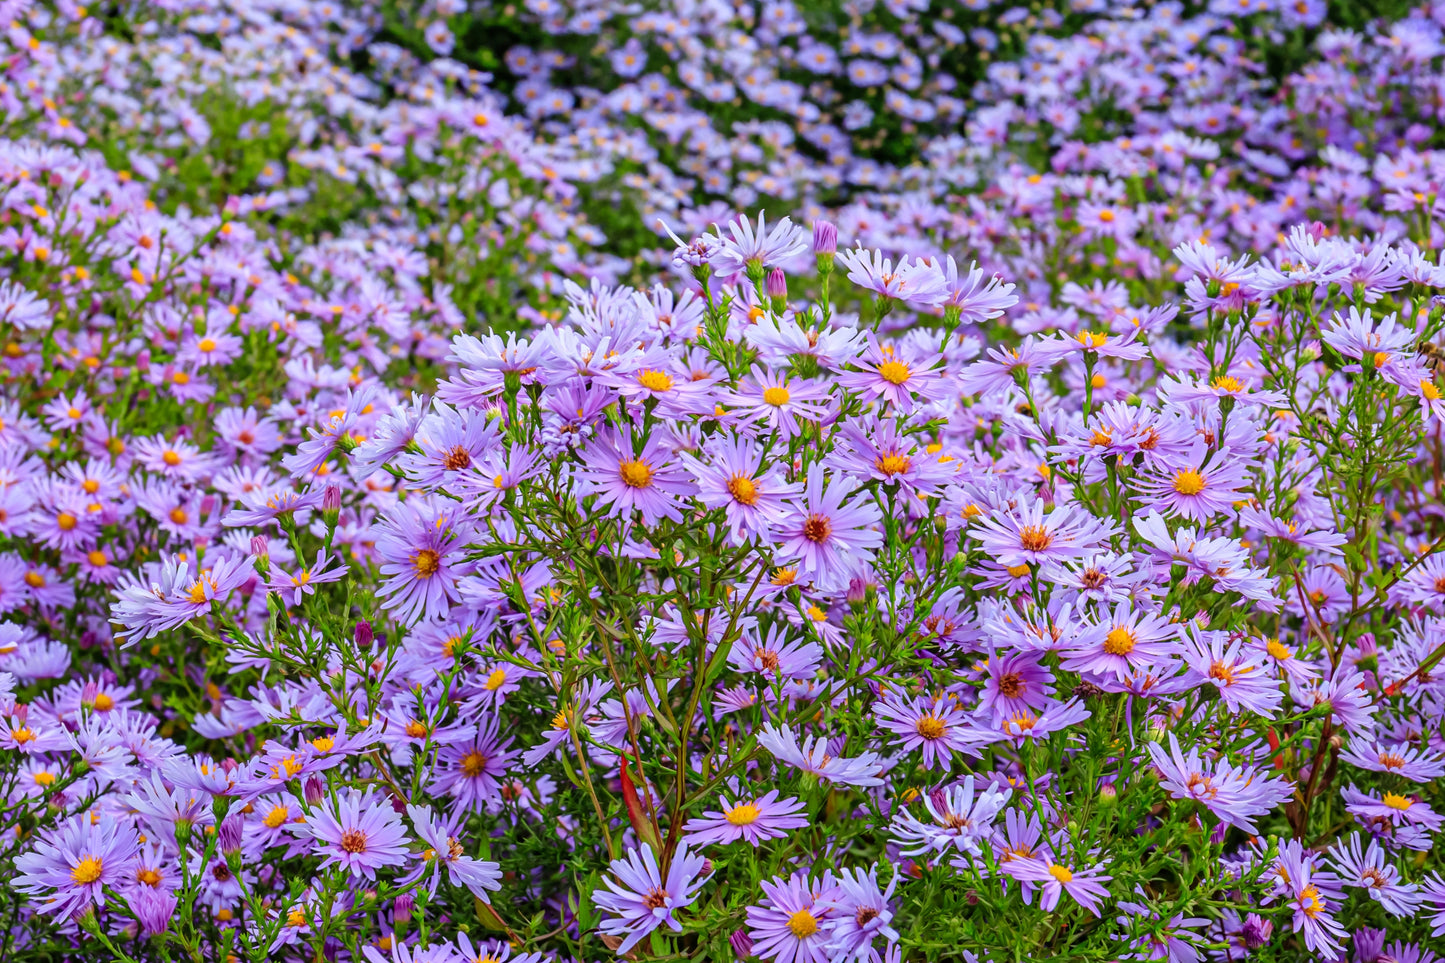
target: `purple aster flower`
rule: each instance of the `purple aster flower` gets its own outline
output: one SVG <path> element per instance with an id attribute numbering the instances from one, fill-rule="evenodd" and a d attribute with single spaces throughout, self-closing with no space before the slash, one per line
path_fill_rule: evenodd
<path id="1" fill-rule="evenodd" d="M 731 412 L 744 425 L 764 425 L 779 432 L 783 440 L 789 440 L 801 434 L 800 419 L 815 423 L 824 420 L 828 413 L 830 400 L 827 388 L 813 380 L 791 377 L 754 364 L 751 377 L 740 379 L 737 390 L 722 392 L 722 402 L 733 407 Z"/>
<path id="2" fill-rule="evenodd" d="M 1290 685 L 1290 696 L 1296 704 L 1305 707 L 1329 706 L 1331 720 L 1353 736 L 1371 733 L 1375 726 L 1374 716 L 1378 709 L 1365 686 L 1366 676 L 1343 663 L 1328 679 L 1297 681 Z"/>
<path id="3" fill-rule="evenodd" d="M 32 851 L 15 857 L 15 869 L 20 874 L 9 883 L 14 888 L 35 898 L 37 911 L 71 917 L 91 906 L 105 903 L 103 891 L 106 887 L 119 888 L 131 879 L 134 871 L 133 863 L 140 850 L 135 828 L 110 816 L 93 822 L 89 813 L 81 813 L 42 835 Z"/>
<path id="4" fill-rule="evenodd" d="M 900 258 L 896 266 L 879 251 L 867 251 L 861 245 L 855 249 L 837 252 L 837 263 L 847 270 L 849 280 L 882 298 L 898 300 L 922 307 L 935 307 L 943 303 L 949 293 L 946 279 L 939 265 L 922 260 L 910 261 L 906 256 Z"/>
<path id="5" fill-rule="evenodd" d="M 21 329 L 38 330 L 49 328 L 52 323 L 49 303 L 38 298 L 29 290 L 8 280 L 2 280 L 0 284 L 0 323 L 9 324 Z"/>
<path id="6" fill-rule="evenodd" d="M 729 663 L 743 673 L 755 672 L 769 679 L 807 679 L 813 677 L 823 656 L 822 646 L 805 639 L 789 642 L 783 636 L 783 630 L 777 624 L 769 627 L 765 636 L 758 637 L 755 633 L 746 631 L 735 640 L 729 655 Z"/>
<path id="7" fill-rule="evenodd" d="M 191 563 L 174 555 L 164 560 L 156 580 L 147 584 L 123 576 L 111 617 L 124 628 L 127 642 L 139 641 L 177 627 L 211 611 L 213 602 L 224 599 L 254 576 L 253 560 L 248 556 L 221 556 L 203 568 L 198 566 L 193 578 Z"/>
<path id="8" fill-rule="evenodd" d="M 1348 933 L 1332 915 L 1343 902 L 1344 896 L 1339 879 L 1331 873 L 1318 869 L 1318 856 L 1308 852 L 1297 840 L 1286 840 L 1281 843 L 1278 857 L 1272 869 L 1274 889 L 1264 902 L 1282 901 L 1293 910 L 1292 920 L 1294 932 L 1303 933 L 1306 945 L 1315 953 L 1339 955 L 1342 951 L 1341 941 L 1348 939 Z"/>
<path id="9" fill-rule="evenodd" d="M 276 565 L 271 579 L 267 583 L 267 588 L 278 593 L 284 600 L 289 596 L 289 604 L 298 605 L 304 596 L 315 593 L 315 585 L 340 581 L 349 573 L 349 567 L 344 564 L 330 568 L 333 562 L 340 563 L 335 555 L 327 556 L 318 549 L 315 563 L 309 567 L 297 569 L 294 573 L 288 573 L 281 566 Z"/>
<path id="10" fill-rule="evenodd" d="M 762 796 L 730 802 L 726 795 L 721 798 L 721 811 L 706 811 L 703 816 L 689 819 L 683 828 L 686 842 L 694 847 L 712 844 L 728 844 L 741 839 L 756 847 L 764 840 L 785 837 L 791 829 L 805 828 L 810 824 L 807 816 L 802 814 L 803 804 L 793 797 L 779 799 L 779 790 L 772 790 Z M 740 791 L 734 781 L 731 791 L 735 794 Z"/>
<path id="11" fill-rule="evenodd" d="M 592 897 L 595 906 L 615 916 L 602 922 L 600 929 L 604 934 L 625 937 L 615 952 L 622 956 L 650 933 L 665 923 L 674 931 L 681 932 L 681 923 L 673 916 L 674 912 L 691 904 L 706 879 L 700 875 L 707 861 L 703 857 L 690 853 L 686 841 L 678 845 L 664 882 L 651 846 L 643 842 L 640 852 L 631 848 L 625 857 L 613 861 L 610 866 L 612 876 L 603 880 L 608 890 L 596 890 Z"/>
<path id="12" fill-rule="evenodd" d="M 153 936 L 168 930 L 178 903 L 177 897 L 169 890 L 147 886 L 133 888 L 128 895 L 128 907 L 134 914 L 140 926 L 141 934 L 145 936 Z"/>
<path id="13" fill-rule="evenodd" d="M 398 814 L 390 804 L 373 793 L 349 789 L 338 796 L 334 803 L 327 802 L 316 808 L 306 822 L 288 824 L 291 831 L 314 839 L 319 845 L 318 854 L 325 857 L 319 867 L 338 866 L 348 871 L 353 878 L 376 879 L 376 871 L 384 867 L 402 865 L 407 861 L 408 836 Z"/>
<path id="14" fill-rule="evenodd" d="M 757 734 L 758 743 L 777 759 L 834 783 L 858 787 L 884 785 L 879 775 L 882 770 L 878 755 L 869 751 L 850 758 L 830 756 L 825 740 L 816 736 L 807 736 L 800 745 L 794 732 L 782 724 L 768 724 Z"/>
<path id="15" fill-rule="evenodd" d="M 434 896 L 441 869 L 445 865 L 452 884 L 466 887 L 477 898 L 485 902 L 491 902 L 487 891 L 500 889 L 502 874 L 497 863 L 476 859 L 467 855 L 457 835 L 465 819 L 464 815 L 459 814 L 444 822 L 428 806 L 411 805 L 406 808 L 418 837 L 428 847 L 420 856 L 420 865 L 406 878 L 400 881 L 402 886 L 426 876 L 428 893 Z"/>
<path id="16" fill-rule="evenodd" d="M 1432 935 L 1437 936 L 1445 934 L 1445 879 L 1437 872 L 1433 872 L 1421 883 L 1421 888 L 1425 906 L 1430 914 L 1429 922 L 1432 927 Z"/>
<path id="17" fill-rule="evenodd" d="M 1217 690 L 1221 699 L 1232 712 L 1253 712 L 1266 716 L 1273 716 L 1283 700 L 1278 677 L 1266 669 L 1259 653 L 1247 645 L 1245 640 L 1225 633 L 1191 629 L 1180 652 L 1188 668 L 1187 677 L 1193 685 L 1211 685 Z"/>
<path id="18" fill-rule="evenodd" d="M 953 699 L 941 697 L 931 700 L 917 698 L 905 701 L 890 696 L 873 703 L 873 713 L 882 727 L 899 736 L 905 752 L 921 749 L 923 768 L 930 770 L 937 765 L 951 769 L 954 752 L 964 752 L 977 757 L 979 748 L 997 738 L 992 732 L 981 732 L 967 723 L 964 714 Z"/>
<path id="19" fill-rule="evenodd" d="M 1347 840 L 1340 840 L 1330 852 L 1330 860 L 1343 886 L 1362 888 L 1392 916 L 1406 917 L 1414 914 L 1422 898 L 1416 885 L 1402 882 L 1400 871 L 1389 859 L 1377 840 L 1372 839 L 1364 847 L 1359 833 L 1352 833 Z"/>
<path id="20" fill-rule="evenodd" d="M 980 696 L 978 710 L 991 712 L 993 725 L 1000 725 L 1004 719 L 1023 713 L 1042 709 L 1048 702 L 1054 691 L 1052 684 L 1054 677 L 1052 671 L 1040 661 L 1040 654 L 1030 652 L 1011 653 L 1001 656 L 992 650 L 984 666 L 984 688 Z"/>
<path id="21" fill-rule="evenodd" d="M 861 961 L 873 956 L 875 939 L 881 935 L 890 946 L 898 941 L 900 935 L 890 926 L 893 914 L 889 903 L 897 883 L 898 873 L 896 866 L 886 891 L 879 888 L 877 877 L 878 869 L 876 864 L 865 873 L 862 869 L 843 870 L 838 878 L 837 887 L 826 901 L 820 901 L 829 911 L 826 923 L 831 959 L 835 961 L 853 959 Z"/>
<path id="22" fill-rule="evenodd" d="M 1384 826 L 1419 828 L 1428 833 L 1433 833 L 1445 826 L 1445 816 L 1434 811 L 1431 806 L 1417 796 L 1386 791 L 1380 799 L 1362 792 L 1355 785 L 1340 790 L 1348 812 L 1373 833 Z"/>
<path id="23" fill-rule="evenodd" d="M 1113 533 L 1112 525 L 1096 518 L 1079 506 L 1058 506 L 1046 514 L 1042 500 L 1031 499 L 1024 505 L 1005 512 L 978 516 L 968 534 L 978 541 L 989 558 L 1004 566 L 1054 562 L 1087 554 Z"/>
<path id="24" fill-rule="evenodd" d="M 457 581 L 465 564 L 462 557 L 470 532 L 469 528 L 460 518 L 460 509 L 449 503 L 432 504 L 420 499 L 412 499 L 395 505 L 381 517 L 372 530 L 381 573 L 386 578 L 377 594 L 384 608 L 403 624 L 442 617 L 449 611 L 451 602 L 459 600 Z"/>
<path id="25" fill-rule="evenodd" d="M 1038 740 L 1053 733 L 1077 724 L 1089 718 L 1091 713 L 1078 698 L 1066 702 L 1050 699 L 1045 704 L 1042 712 L 1036 714 L 1028 709 L 1023 710 L 1004 719 L 999 727 L 1004 736 L 1017 745 L 1026 740 Z"/>
<path id="26" fill-rule="evenodd" d="M 1105 885 L 1112 877 L 1102 872 L 1102 867 L 1067 866 L 1059 862 L 1034 858 L 1016 858 L 1003 864 L 1002 870 L 1015 879 L 1041 884 L 1040 907 L 1046 911 L 1054 910 L 1063 894 L 1067 893 L 1072 899 L 1096 917 L 1100 916 L 1099 905 L 1109 894 Z M 1030 895 L 1025 891 L 1025 902 L 1030 902 Z"/>
<path id="27" fill-rule="evenodd" d="M 518 751 L 511 749 L 512 737 L 499 738 L 499 716 L 494 713 L 485 713 L 477 726 L 475 734 L 468 739 L 457 738 L 439 749 L 435 776 L 431 785 L 432 790 L 453 797 L 455 810 L 459 812 L 480 811 L 484 804 L 499 795 L 501 782 Z"/>
<path id="28" fill-rule="evenodd" d="M 892 419 L 866 416 L 860 419 L 844 423 L 840 430 L 842 446 L 834 451 L 833 461 L 840 470 L 864 483 L 871 480 L 889 484 L 900 484 L 909 492 L 924 496 L 936 494 L 939 487 L 954 475 L 956 466 L 927 452 Z"/>
<path id="29" fill-rule="evenodd" d="M 883 534 L 874 527 L 882 520 L 881 510 L 865 495 L 848 502 L 848 496 L 858 490 L 858 484 L 849 478 L 836 477 L 825 488 L 826 476 L 822 465 L 816 464 L 810 468 L 802 497 L 791 501 L 791 510 L 777 528 L 779 543 L 778 558 L 799 560 L 798 577 L 811 579 L 824 589 L 846 584 L 857 562 L 871 562 L 873 550 L 883 543 Z"/>
<path id="30" fill-rule="evenodd" d="M 914 393 L 923 401 L 940 400 L 948 391 L 948 384 L 938 366 L 942 358 L 938 354 L 903 345 L 880 345 L 874 333 L 868 332 L 865 352 L 853 363 L 862 370 L 844 373 L 838 380 L 841 385 L 870 399 L 876 398 L 886 402 L 893 410 L 903 413 L 911 412 L 915 405 Z"/>
<path id="31" fill-rule="evenodd" d="M 1283 778 L 1263 776 L 1242 766 L 1236 767 L 1224 762 L 1209 767 L 1202 761 L 1197 747 L 1192 747 L 1185 757 L 1176 735 L 1170 732 L 1170 750 L 1167 754 L 1160 745 L 1151 743 L 1148 747 L 1153 762 L 1160 775 L 1160 784 L 1175 799 L 1194 799 L 1224 822 L 1238 827 L 1251 834 L 1258 832 L 1254 819 L 1269 812 L 1293 794 L 1293 786 Z"/>
<path id="32" fill-rule="evenodd" d="M 467 471 L 500 446 L 500 419 L 490 417 L 485 410 L 464 408 L 454 409 L 441 402 L 433 402 L 433 412 L 425 417 L 415 431 L 413 444 L 421 450 L 402 454 L 397 464 L 412 482 L 429 490 L 447 486 L 455 481 L 459 473 Z"/>
<path id="33" fill-rule="evenodd" d="M 786 216 L 769 231 L 765 226 L 765 212 L 760 211 L 756 230 L 748 218 L 742 217 L 727 224 L 728 235 L 714 227 L 715 235 L 721 240 L 722 248 L 712 256 L 711 263 L 718 275 L 725 278 L 747 272 L 751 278 L 755 273 L 761 280 L 763 269 L 786 261 L 809 250 L 809 240 L 801 226 L 795 225 Z"/>
<path id="34" fill-rule="evenodd" d="M 830 963 L 829 934 L 824 928 L 831 922 L 831 901 L 837 897 L 837 882 L 831 871 L 825 871 L 821 879 L 810 878 L 805 871 L 799 870 L 786 879 L 776 878 L 760 882 L 765 897 L 759 906 L 749 906 L 747 910 L 748 931 L 753 941 L 753 953 L 762 959 L 782 963 Z"/>
<path id="35" fill-rule="evenodd" d="M 1172 459 L 1160 470 L 1143 470 L 1133 486 L 1147 499 L 1146 510 L 1157 510 L 1168 516 L 1180 515 L 1202 524 L 1217 514 L 1231 511 L 1247 479 L 1250 462 L 1226 448 L 1210 453 L 1203 437 L 1196 439 L 1188 453 L 1176 459 Z"/>
<path id="36" fill-rule="evenodd" d="M 942 304 L 947 315 L 952 308 L 958 313 L 958 321 L 962 323 L 979 323 L 999 317 L 1004 311 L 1018 303 L 1018 297 L 1013 294 L 1016 285 L 1004 282 L 998 275 L 989 276 L 985 281 L 985 272 L 973 262 L 963 274 L 952 256 L 947 255 L 944 261 L 946 297 Z"/>
<path id="37" fill-rule="evenodd" d="M 1428 783 L 1445 776 L 1445 756 L 1401 742 L 1385 746 L 1365 740 L 1356 739 L 1339 754 L 1342 760 L 1367 770 L 1398 775 L 1415 782 Z"/>
<path id="38" fill-rule="evenodd" d="M 646 524 L 654 525 L 663 519 L 682 521 L 682 504 L 678 501 L 696 493 L 697 489 L 679 462 L 673 459 L 669 445 L 656 435 L 643 439 L 640 452 L 629 425 L 618 431 L 608 430 L 600 433 L 584 451 L 582 457 L 586 467 L 576 475 L 584 491 L 597 496 L 599 506 L 610 506 L 608 515 L 612 517 L 627 515 L 636 510 L 641 512 Z"/>
<path id="39" fill-rule="evenodd" d="M 898 810 L 890 826 L 890 833 L 899 846 L 901 855 L 930 857 L 954 849 L 961 853 L 976 853 L 980 851 L 980 842 L 986 842 L 994 836 L 993 821 L 1012 795 L 1011 789 L 990 785 L 975 796 L 975 776 L 969 773 L 961 784 L 945 789 L 936 789 L 924 795 L 924 806 L 932 821 L 919 820 L 907 808 Z"/>
<path id="40" fill-rule="evenodd" d="M 708 440 L 703 453 L 710 458 L 707 463 L 689 455 L 682 455 L 681 459 L 698 483 L 698 499 L 708 508 L 724 510 L 733 544 L 741 546 L 751 537 L 764 541 L 769 539 L 771 526 L 782 521 L 786 514 L 785 499 L 799 492 L 799 485 L 787 482 L 777 471 L 764 468 L 764 455 L 748 437 L 725 435 Z"/>
<path id="41" fill-rule="evenodd" d="M 1112 617 L 1101 619 L 1061 650 L 1063 668 L 1070 671 L 1123 678 L 1138 670 L 1155 664 L 1178 650 L 1178 628 L 1164 618 L 1135 609 L 1130 601 L 1120 601 L 1115 607 Z"/>

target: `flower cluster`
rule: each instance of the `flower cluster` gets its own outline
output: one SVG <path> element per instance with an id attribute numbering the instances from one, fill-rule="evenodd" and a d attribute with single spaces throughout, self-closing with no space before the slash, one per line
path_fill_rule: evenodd
<path id="1" fill-rule="evenodd" d="M 971 34 L 913 2 L 844 3 L 845 29 L 804 5 L 526 3 L 521 10 L 430 0 L 401 15 L 389 5 L 196 0 L 90 11 L 65 1 L 0 0 L 0 591 L 0 867 L 10 872 L 0 958 L 527 963 L 623 957 L 824 963 L 1018 959 L 1430 963 L 1445 928 L 1445 397 L 1445 157 L 1430 126 L 1445 82 L 1445 5 L 1362 28 L 1320 30 L 1324 4 L 1078 5 L 1070 17 L 970 10 Z M 504 23 L 518 41 L 502 52 L 513 86 L 486 73 L 476 25 Z M 1296 32 L 1297 69 L 1265 65 L 1272 34 Z M 957 57 L 976 46 L 1006 55 L 972 78 Z"/>

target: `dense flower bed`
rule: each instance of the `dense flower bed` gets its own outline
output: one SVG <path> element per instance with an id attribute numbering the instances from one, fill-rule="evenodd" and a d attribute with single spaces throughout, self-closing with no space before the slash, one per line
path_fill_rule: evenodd
<path id="1" fill-rule="evenodd" d="M 1444 5 L 1346 30 L 1317 2 L 955 11 L 936 18 L 920 3 L 661 5 L 655 10 L 540 0 L 513 7 L 188 0 L 100 7 L 0 0 L 0 362 L 0 767 L 5 779 L 1 959 L 492 961 L 675 959 L 796 961 L 1227 960 L 1431 963 L 1445 929 L 1445 672 L 1445 205 Z M 959 58 L 979 46 L 997 53 L 975 77 Z M 511 80 L 480 70 L 479 33 Z"/>

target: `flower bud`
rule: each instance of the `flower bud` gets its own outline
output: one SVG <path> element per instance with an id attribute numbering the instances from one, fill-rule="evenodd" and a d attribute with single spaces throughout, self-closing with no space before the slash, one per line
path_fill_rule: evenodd
<path id="1" fill-rule="evenodd" d="M 268 539 L 263 535 L 254 535 L 250 541 L 250 551 L 253 556 L 258 559 L 269 559 L 269 546 Z"/>
<path id="2" fill-rule="evenodd" d="M 342 495 L 340 487 L 336 485 L 328 485 L 323 493 L 322 510 L 329 517 L 339 513 L 342 502 Z"/>
<path id="3" fill-rule="evenodd" d="M 787 287 L 786 276 L 780 268 L 774 268 L 767 274 L 766 283 L 766 293 L 770 299 L 772 308 L 775 314 L 781 315 L 786 308 L 787 298 Z"/>
<path id="4" fill-rule="evenodd" d="M 364 651 L 369 650 L 373 643 L 374 639 L 374 632 L 372 627 L 368 621 L 362 620 L 356 624 L 354 632 L 354 638 L 357 648 Z"/>
<path id="5" fill-rule="evenodd" d="M 837 248 L 837 241 L 838 235 L 836 226 L 827 220 L 817 220 L 813 226 L 813 250 L 816 255 L 835 255 Z"/>
<path id="6" fill-rule="evenodd" d="M 229 816 L 221 821 L 217 833 L 218 846 L 223 854 L 239 853 L 241 848 L 243 823 L 239 817 Z"/>
<path id="7" fill-rule="evenodd" d="M 1248 914 L 1239 933 L 1246 947 L 1252 950 L 1260 948 L 1269 942 L 1272 934 L 1273 924 L 1256 914 Z"/>
<path id="8" fill-rule="evenodd" d="M 318 775 L 313 774 L 304 782 L 303 793 L 305 801 L 310 805 L 317 805 L 322 801 L 325 795 L 325 789 L 324 784 Z"/>
<path id="9" fill-rule="evenodd" d="M 745 929 L 737 929 L 729 937 L 729 943 L 739 960 L 746 960 L 753 955 L 753 941 Z"/>
<path id="10" fill-rule="evenodd" d="M 393 914 L 394 922 L 398 925 L 411 921 L 415 905 L 415 897 L 409 893 L 404 893 L 394 899 L 393 906 Z"/>

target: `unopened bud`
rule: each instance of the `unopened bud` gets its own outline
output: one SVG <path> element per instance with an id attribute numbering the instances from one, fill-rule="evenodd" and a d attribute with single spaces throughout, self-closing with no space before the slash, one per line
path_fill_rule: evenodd
<path id="1" fill-rule="evenodd" d="M 838 235 L 836 226 L 827 220 L 817 220 L 813 226 L 813 250 L 816 255 L 826 255 L 830 257 L 836 253 Z"/>
<path id="2" fill-rule="evenodd" d="M 355 643 L 359 650 L 368 650 L 372 646 L 374 638 L 374 632 L 372 626 L 368 621 L 362 620 L 357 623 L 355 627 L 354 634 Z"/>
<path id="3" fill-rule="evenodd" d="M 320 777 L 313 774 L 304 782 L 303 793 L 305 801 L 310 805 L 317 805 L 323 800 L 325 793 L 325 787 Z"/>
<path id="4" fill-rule="evenodd" d="M 786 308 L 787 298 L 787 287 L 786 276 L 780 268 L 773 268 L 768 274 L 766 280 L 766 292 L 770 300 L 774 313 L 781 315 Z"/>
<path id="5" fill-rule="evenodd" d="M 737 929 L 729 937 L 729 943 L 739 960 L 748 960 L 753 954 L 753 940 L 745 929 Z"/>
<path id="6" fill-rule="evenodd" d="M 396 897 L 393 903 L 393 914 L 394 922 L 399 925 L 410 921 L 412 917 L 416 899 L 409 892 Z"/>
<path id="7" fill-rule="evenodd" d="M 228 817 L 222 820 L 217 831 L 217 843 L 222 853 L 228 855 L 239 852 L 241 848 L 243 823 L 239 817 Z"/>

